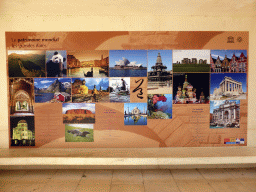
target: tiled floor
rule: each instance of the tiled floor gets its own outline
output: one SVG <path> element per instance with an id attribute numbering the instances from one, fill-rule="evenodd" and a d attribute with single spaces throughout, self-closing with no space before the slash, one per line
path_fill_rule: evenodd
<path id="1" fill-rule="evenodd" d="M 246 169 L 215 169 L 165 170 L 0 170 L 0 191 L 12 191 L 27 192 L 31 191 L 54 192 L 59 191 L 78 192 L 82 191 L 89 192 L 89 191 L 96 192 L 134 192 L 186 192 L 195 191 L 202 192 L 221 191 L 225 192 L 234 191 L 240 192 L 249 191 L 256 191 L 256 168 L 250 168 Z"/>

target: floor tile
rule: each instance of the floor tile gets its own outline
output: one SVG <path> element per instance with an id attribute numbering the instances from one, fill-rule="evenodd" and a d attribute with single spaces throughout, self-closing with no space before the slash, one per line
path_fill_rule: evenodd
<path id="1" fill-rule="evenodd" d="M 58 171 L 56 170 L 28 170 L 22 177 L 22 178 L 17 181 L 20 183 L 25 183 L 29 184 L 37 182 L 35 183 L 45 183 L 49 182 L 49 180 L 53 178 L 55 173 Z"/>
<path id="2" fill-rule="evenodd" d="M 235 177 L 233 176 L 224 169 L 199 169 L 198 171 L 200 172 L 205 179 L 209 182 L 235 182 Z"/>
<path id="3" fill-rule="evenodd" d="M 111 185 L 111 189 L 110 192 L 143 192 L 145 191 L 144 188 L 143 184 L 129 184 L 125 185 Z"/>
<path id="4" fill-rule="evenodd" d="M 40 183 L 29 184 L 17 183 L 19 184 L 15 184 L 13 185 L 4 192 L 18 192 L 16 191 L 21 192 L 41 192 L 45 191 L 42 189 L 44 188 L 46 184 L 38 184 Z"/>
<path id="5" fill-rule="evenodd" d="M 182 182 L 184 183 L 177 183 L 177 185 L 180 191 L 183 192 L 215 192 L 215 190 L 207 183 L 186 183 Z"/>
<path id="6" fill-rule="evenodd" d="M 78 186 L 79 181 L 76 182 L 72 181 L 49 181 L 51 182 L 47 183 L 43 189 L 44 192 L 52 192 L 50 191 L 55 192 L 74 192 Z"/>
<path id="7" fill-rule="evenodd" d="M 168 181 L 163 182 L 153 181 L 146 181 L 145 183 L 144 181 L 145 192 L 179 192 L 179 190 L 176 183 L 172 182 L 166 182 Z"/>
<path id="8" fill-rule="evenodd" d="M 247 187 L 242 184 L 243 183 L 235 182 L 213 182 L 209 184 L 214 188 L 214 190 L 217 192 L 232 192 L 236 191 L 243 192 L 250 192 L 251 190 Z"/>
<path id="9" fill-rule="evenodd" d="M 254 192 L 256 192 L 256 180 L 253 182 L 242 182 L 243 185 L 247 188 Z"/>
<path id="10" fill-rule="evenodd" d="M 113 184 L 142 184 L 143 182 L 143 180 L 141 170 L 114 170 L 113 174 L 112 183 Z"/>
<path id="11" fill-rule="evenodd" d="M 110 190 L 110 188 L 111 184 L 109 182 L 101 181 L 100 180 L 95 182 L 91 181 L 80 183 L 79 184 L 75 191 L 76 192 L 109 192 Z"/>
<path id="12" fill-rule="evenodd" d="M 225 169 L 226 171 L 236 178 L 237 181 L 242 182 L 254 182 L 256 179 L 256 169 L 254 168 L 242 169 L 236 168 L 238 169 Z"/>
<path id="13" fill-rule="evenodd" d="M 176 183 L 177 182 L 184 182 L 188 183 L 192 182 L 209 183 L 206 180 L 197 170 L 193 169 L 187 169 L 183 170 L 182 169 L 178 170 L 171 170 L 172 175 Z"/>
<path id="14" fill-rule="evenodd" d="M 146 181 L 150 181 L 165 182 L 165 181 L 168 182 L 175 182 L 173 177 L 170 171 L 171 170 L 142 170 L 142 174 L 144 182 Z"/>
<path id="15" fill-rule="evenodd" d="M 110 185 L 113 175 L 113 171 L 111 170 L 85 170 L 81 179 L 80 183 L 87 183 L 100 181 L 103 182 L 103 181 L 109 183 Z"/>

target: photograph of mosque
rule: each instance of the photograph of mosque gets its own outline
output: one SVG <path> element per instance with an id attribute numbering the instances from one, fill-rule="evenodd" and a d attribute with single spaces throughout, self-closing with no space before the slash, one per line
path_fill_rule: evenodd
<path id="1" fill-rule="evenodd" d="M 150 94 L 172 94 L 172 50 L 149 50 L 148 53 L 148 78 L 147 93 Z"/>
<path id="2" fill-rule="evenodd" d="M 109 62 L 109 66 L 110 70 L 109 75 L 111 77 L 147 77 L 147 51 L 145 50 L 110 50 L 109 53 L 109 58 L 110 58 Z"/>
<path id="3" fill-rule="evenodd" d="M 124 103 L 124 124 L 127 125 L 147 125 L 147 103 Z"/>
<path id="4" fill-rule="evenodd" d="M 87 50 L 83 51 L 68 51 L 67 60 L 67 76 L 70 77 L 76 77 L 80 78 L 87 77 L 94 77 L 99 78 L 108 77 L 109 71 L 109 51 L 107 50 Z"/>
<path id="5" fill-rule="evenodd" d="M 109 78 L 109 94 L 110 102 L 118 102 L 125 103 L 130 102 L 130 78 L 128 77 L 118 77 L 116 78 Z"/>
<path id="6" fill-rule="evenodd" d="M 75 103 L 86 103 L 105 102 L 109 102 L 109 79 L 107 78 L 72 78 L 72 102 Z"/>
<path id="7" fill-rule="evenodd" d="M 213 100 L 231 100 L 235 99 L 238 100 L 242 99 L 246 99 L 247 85 L 247 78 L 246 73 L 220 73 L 216 74 L 212 73 L 211 76 L 211 81 L 210 88 L 211 86 L 210 93 L 210 99 Z"/>
<path id="8" fill-rule="evenodd" d="M 9 77 L 45 77 L 45 51 L 37 50 L 19 50 L 17 51 L 13 50 L 9 50 L 8 53 L 8 61 L 9 73 Z"/>
<path id="9" fill-rule="evenodd" d="M 172 119 L 172 94 L 148 94 L 148 119 Z"/>
<path id="10" fill-rule="evenodd" d="M 173 50 L 173 72 L 210 72 L 210 50 Z"/>
<path id="11" fill-rule="evenodd" d="M 210 97 L 209 99 L 210 74 L 208 73 L 174 73 L 173 76 L 173 103 L 176 104 L 208 104 L 209 102 Z"/>
<path id="12" fill-rule="evenodd" d="M 9 81 L 9 97 L 10 95 L 9 101 L 10 111 L 10 115 L 24 115 L 28 116 L 29 115 L 34 115 L 34 91 L 33 78 L 10 78 Z"/>
<path id="13" fill-rule="evenodd" d="M 216 73 L 221 73 L 225 72 L 230 73 L 246 73 L 247 71 L 247 50 L 211 50 L 210 64 L 211 66 L 211 72 Z"/>
<path id="14" fill-rule="evenodd" d="M 35 146 L 35 135 L 34 120 L 34 116 L 11 116 L 10 119 L 10 132 L 11 142 L 11 146 Z"/>
<path id="15" fill-rule="evenodd" d="M 223 100 L 219 101 L 213 100 L 214 101 L 210 101 L 210 128 L 239 128 L 240 126 L 240 100 Z"/>

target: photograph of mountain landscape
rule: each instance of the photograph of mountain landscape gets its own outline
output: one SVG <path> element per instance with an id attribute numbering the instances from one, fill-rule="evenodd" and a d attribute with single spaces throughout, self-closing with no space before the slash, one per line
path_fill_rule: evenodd
<path id="1" fill-rule="evenodd" d="M 95 104 L 89 103 L 63 103 L 62 106 L 63 122 L 64 124 L 71 123 L 95 123 Z"/>
<path id="2" fill-rule="evenodd" d="M 38 50 L 28 51 L 24 51 L 26 50 L 19 51 L 9 50 L 8 53 L 8 61 L 9 73 L 9 77 L 45 77 L 45 51 Z"/>
<path id="3" fill-rule="evenodd" d="M 35 103 L 54 103 L 71 102 L 71 79 L 69 78 L 35 78 L 34 81 Z"/>

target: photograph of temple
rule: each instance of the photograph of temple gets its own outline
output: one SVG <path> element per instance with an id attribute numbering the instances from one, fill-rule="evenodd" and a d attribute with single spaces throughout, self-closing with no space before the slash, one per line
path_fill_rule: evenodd
<path id="1" fill-rule="evenodd" d="M 172 50 L 149 50 L 148 53 L 148 82 L 147 93 L 150 94 L 172 94 Z"/>
<path id="2" fill-rule="evenodd" d="M 110 77 L 147 77 L 147 51 L 145 50 L 110 50 L 109 53 L 109 59 L 110 57 L 109 65 L 110 69 L 109 74 Z"/>
<path id="3" fill-rule="evenodd" d="M 34 116 L 24 116 L 20 117 L 16 116 L 11 116 L 10 119 L 10 124 L 11 132 L 10 130 L 11 142 L 11 146 L 35 146 L 35 137 L 34 120 Z"/>
<path id="4" fill-rule="evenodd" d="M 216 73 L 226 72 L 233 73 L 246 73 L 247 71 L 247 51 L 245 50 L 211 50 L 211 59 L 210 57 L 211 72 Z"/>
<path id="5" fill-rule="evenodd" d="M 127 125 L 147 125 L 147 103 L 124 103 L 124 124 Z"/>
<path id="6" fill-rule="evenodd" d="M 246 92 L 247 88 L 246 81 L 246 73 L 223 73 L 219 74 L 211 74 L 211 82 L 210 99 L 213 100 L 223 100 L 242 99 L 246 99 Z"/>
<path id="7" fill-rule="evenodd" d="M 210 72 L 210 50 L 173 50 L 173 72 Z"/>
<path id="8" fill-rule="evenodd" d="M 238 100 L 224 100 L 222 101 L 210 101 L 210 128 L 239 128 L 240 126 L 240 101 Z"/>
<path id="9" fill-rule="evenodd" d="M 31 78 L 10 78 L 9 83 L 9 93 L 10 98 L 9 102 L 10 110 L 10 115 L 34 115 L 34 90 L 33 79 Z"/>
<path id="10" fill-rule="evenodd" d="M 173 76 L 173 93 L 174 91 L 173 98 L 173 103 L 176 104 L 204 104 L 209 103 L 209 83 L 210 77 L 209 73 L 174 73 Z"/>
<path id="11" fill-rule="evenodd" d="M 68 51 L 67 60 L 67 76 L 70 77 L 81 77 L 79 78 L 86 77 L 108 77 L 109 69 L 109 51 L 107 50 L 89 50 L 85 51 Z"/>

